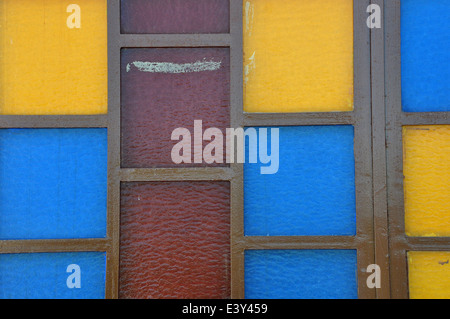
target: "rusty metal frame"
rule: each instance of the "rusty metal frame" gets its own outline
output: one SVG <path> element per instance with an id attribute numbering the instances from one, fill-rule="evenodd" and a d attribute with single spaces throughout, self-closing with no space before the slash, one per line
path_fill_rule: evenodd
<path id="1" fill-rule="evenodd" d="M 401 96 L 401 0 L 390 0 L 384 2 L 385 10 L 385 72 L 386 114 L 386 135 L 388 203 L 389 219 L 389 245 L 391 265 L 390 269 L 391 297 L 397 299 L 409 298 L 407 251 L 450 251 L 450 237 L 407 237 L 405 231 L 403 176 L 403 154 L 402 127 L 409 125 L 440 125 L 445 124 L 450 125 L 450 112 L 440 112 L 408 113 L 402 111 Z"/>
<path id="2" fill-rule="evenodd" d="M 144 35 L 120 34 L 120 0 L 108 0 L 108 114 L 87 116 L 0 116 L 0 128 L 43 128 L 106 127 L 108 131 L 108 188 L 107 211 L 107 237 L 97 239 L 31 240 L 0 240 L 0 253 L 99 251 L 107 253 L 105 297 L 109 299 L 119 298 L 120 230 L 120 182 L 147 181 L 175 181 L 216 180 L 229 181 L 231 189 L 231 237 L 231 298 L 244 298 L 244 251 L 249 249 L 357 249 L 358 293 L 359 298 L 375 298 L 375 289 L 369 289 L 366 284 L 366 267 L 375 262 L 374 235 L 374 212 L 373 199 L 379 195 L 373 193 L 372 174 L 372 132 L 371 51 L 371 33 L 366 24 L 366 9 L 371 0 L 354 0 L 354 95 L 355 109 L 351 112 L 299 113 L 243 113 L 243 53 L 242 0 L 230 0 L 230 34 L 200 34 Z M 353 125 L 355 130 L 355 178 L 357 227 L 355 236 L 276 236 L 270 237 L 244 236 L 244 223 L 243 164 L 233 164 L 224 168 L 151 168 L 141 169 L 121 168 L 121 119 L 120 110 L 121 106 L 120 59 L 121 49 L 127 47 L 229 47 L 231 58 L 231 85 L 230 124 L 233 128 L 252 126 L 331 125 Z"/>

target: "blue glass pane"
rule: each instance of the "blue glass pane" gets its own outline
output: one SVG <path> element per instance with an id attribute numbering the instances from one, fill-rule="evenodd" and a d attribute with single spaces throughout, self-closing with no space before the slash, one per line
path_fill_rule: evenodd
<path id="1" fill-rule="evenodd" d="M 355 190 L 354 144 L 354 130 L 352 126 L 303 126 L 299 127 L 279 127 L 279 171 L 275 174 L 261 174 L 260 168 L 262 164 L 252 164 L 247 161 L 244 167 L 244 213 L 245 235 L 354 235 L 356 227 Z M 248 154 L 249 145 L 247 141 L 246 146 Z M 267 148 L 270 154 L 271 146 Z"/>
<path id="2" fill-rule="evenodd" d="M 42 253 L 20 254 L 6 254 L 0 255 L 0 299 L 100 299 L 105 297 L 105 278 L 106 254 L 99 252 L 85 252 L 81 253 Z M 78 266 L 78 269 L 73 268 L 67 268 L 72 265 Z"/>
<path id="3" fill-rule="evenodd" d="M 0 135 L 0 239 L 42 239 L 104 237 L 106 233 L 107 175 L 107 129 L 2 129 Z"/>
<path id="4" fill-rule="evenodd" d="M 401 34 L 402 86 L 402 105 L 404 111 L 410 112 L 450 111 L 450 52 L 449 48 L 450 38 L 450 0 L 401 0 Z"/>
<path id="5" fill-rule="evenodd" d="M 245 298 L 250 299 L 357 299 L 357 263 L 356 250 L 251 250 L 245 252 Z"/>

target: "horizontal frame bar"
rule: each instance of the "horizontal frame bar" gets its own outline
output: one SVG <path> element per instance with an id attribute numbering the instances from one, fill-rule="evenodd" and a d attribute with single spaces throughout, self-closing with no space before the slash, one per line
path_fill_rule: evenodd
<path id="1" fill-rule="evenodd" d="M 160 182 L 167 181 L 229 181 L 234 177 L 234 173 L 232 169 L 227 167 L 209 168 L 211 167 L 201 167 L 197 168 L 144 168 L 136 169 L 128 168 L 120 170 L 120 182 L 151 182 L 156 181 Z"/>
<path id="2" fill-rule="evenodd" d="M 450 112 L 436 112 L 414 113 L 406 113 L 402 112 L 400 117 L 400 121 L 401 125 L 443 125 L 450 124 Z"/>
<path id="3" fill-rule="evenodd" d="M 106 128 L 108 125 L 108 115 L 100 115 L 0 115 L 0 128 Z"/>
<path id="4" fill-rule="evenodd" d="M 244 236 L 242 244 L 245 250 L 274 250 L 279 249 L 283 250 L 288 249 L 293 249 L 297 250 L 304 249 L 358 249 L 358 239 L 353 236 Z"/>
<path id="5" fill-rule="evenodd" d="M 140 35 L 132 34 L 121 34 L 117 39 L 119 46 L 123 48 L 131 47 L 136 48 L 168 47 L 228 47 L 231 43 L 231 34 L 138 34 Z"/>
<path id="6" fill-rule="evenodd" d="M 355 112 L 324 112 L 322 113 L 244 113 L 244 126 L 295 126 L 318 125 L 355 125 Z"/>
<path id="7" fill-rule="evenodd" d="M 89 252 L 93 251 L 102 252 L 109 252 L 111 245 L 111 240 L 107 238 L 101 238 L 97 239 L 65 239 L 25 240 L 0 240 L 0 254 L 27 253 L 61 252 Z"/>
<path id="8" fill-rule="evenodd" d="M 405 250 L 418 251 L 438 251 L 443 250 L 450 251 L 450 237 L 405 237 L 404 240 L 399 240 L 398 245 L 399 249 Z"/>

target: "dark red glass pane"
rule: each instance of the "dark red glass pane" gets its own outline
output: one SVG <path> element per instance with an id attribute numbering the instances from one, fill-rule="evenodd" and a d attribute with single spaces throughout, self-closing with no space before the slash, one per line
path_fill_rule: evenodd
<path id="1" fill-rule="evenodd" d="M 215 298 L 224 299 L 230 297 L 230 197 L 229 182 L 143 182 L 139 183 L 123 183 L 121 189 L 121 228 L 120 251 L 120 298 L 181 298 L 185 299 L 198 298 Z"/>
<path id="2" fill-rule="evenodd" d="M 230 113 L 229 109 L 230 101 L 230 71 L 229 48 L 150 48 L 148 49 L 122 49 L 122 73 L 121 77 L 122 85 L 122 167 L 136 168 L 153 167 L 183 167 L 205 166 L 209 164 L 194 164 L 193 142 L 194 136 L 194 120 L 202 120 L 203 130 L 212 127 L 218 127 L 225 135 L 225 130 L 230 124 Z M 181 127 L 186 128 L 190 131 L 192 140 L 192 164 L 176 164 L 172 161 L 171 154 L 173 146 L 179 142 L 170 140 L 173 130 Z M 210 141 L 202 143 L 205 147 Z M 225 147 L 223 153 L 225 162 Z M 227 164 L 213 164 L 223 166 Z"/>
<path id="3" fill-rule="evenodd" d="M 122 33 L 147 33 L 151 34 L 170 33 L 229 33 L 229 0 L 121 0 L 121 29 Z"/>

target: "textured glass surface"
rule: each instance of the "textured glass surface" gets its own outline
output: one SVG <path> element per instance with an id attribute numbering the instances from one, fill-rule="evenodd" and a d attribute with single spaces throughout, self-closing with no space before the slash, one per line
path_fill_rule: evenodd
<path id="1" fill-rule="evenodd" d="M 0 254 L 0 299 L 101 299 L 105 297 L 105 276 L 106 254 L 101 252 L 79 252 L 75 253 L 41 253 L 19 254 Z M 72 265 L 78 265 L 78 269 L 70 267 Z M 74 287 L 78 282 L 80 288 Z"/>
<path id="2" fill-rule="evenodd" d="M 267 165 L 244 163 L 244 213 L 245 235 L 354 235 L 356 222 L 355 203 L 355 177 L 353 141 L 354 137 L 354 131 L 352 126 L 301 126 L 297 127 L 279 127 L 279 171 L 275 174 L 261 174 L 260 168 Z M 250 143 L 246 143 L 247 151 Z"/>
<path id="3" fill-rule="evenodd" d="M 401 53 L 402 69 L 401 73 L 402 81 L 402 105 L 404 111 L 411 112 L 450 111 L 450 51 L 448 45 L 450 41 L 450 0 L 401 0 Z"/>
<path id="4" fill-rule="evenodd" d="M 189 299 L 194 298 L 230 298 L 230 187 L 228 182 L 163 182 L 159 183 L 122 183 L 121 194 L 120 282 L 120 298 L 185 298 Z"/>
<path id="5" fill-rule="evenodd" d="M 2 129 L 0 136 L 0 239 L 40 239 L 104 237 L 106 233 L 107 169 L 107 129 Z"/>
<path id="6" fill-rule="evenodd" d="M 122 33 L 169 33 L 229 33 L 229 0 L 125 0 L 121 0 L 121 25 Z"/>
<path id="7" fill-rule="evenodd" d="M 194 164 L 194 120 L 201 120 L 203 128 L 215 127 L 221 129 L 223 133 L 230 124 L 229 106 L 230 102 L 230 91 L 229 48 L 168 48 L 166 49 L 124 49 L 122 53 L 122 167 L 164 167 L 201 166 L 206 164 Z M 171 154 L 172 148 L 180 141 L 171 139 L 172 133 L 176 128 L 186 128 L 191 132 L 191 164 L 176 164 L 172 161 Z M 205 141 L 204 146 L 210 143 Z"/>
<path id="8" fill-rule="evenodd" d="M 406 234 L 410 236 L 450 236 L 450 126 L 436 125 L 438 126 L 407 126 L 403 128 L 403 164 L 405 207 L 405 222 Z"/>
<path id="9" fill-rule="evenodd" d="M 107 112 L 107 0 L 78 0 L 74 3 L 56 0 L 37 1 L 31 0 L 0 0 L 0 114 L 22 114 L 27 115 L 46 114 L 99 114 Z"/>
<path id="10" fill-rule="evenodd" d="M 409 287 L 409 296 L 413 299 L 450 299 L 450 252 L 430 252 L 410 251 L 408 255 Z"/>
<path id="11" fill-rule="evenodd" d="M 355 250 L 246 250 L 245 255 L 245 298 L 250 299 L 357 299 L 357 256 Z"/>
<path id="12" fill-rule="evenodd" d="M 244 111 L 249 112 L 302 112 L 353 111 L 353 0 L 285 0 L 281 2 L 274 0 L 243 0 L 244 60 Z"/>

